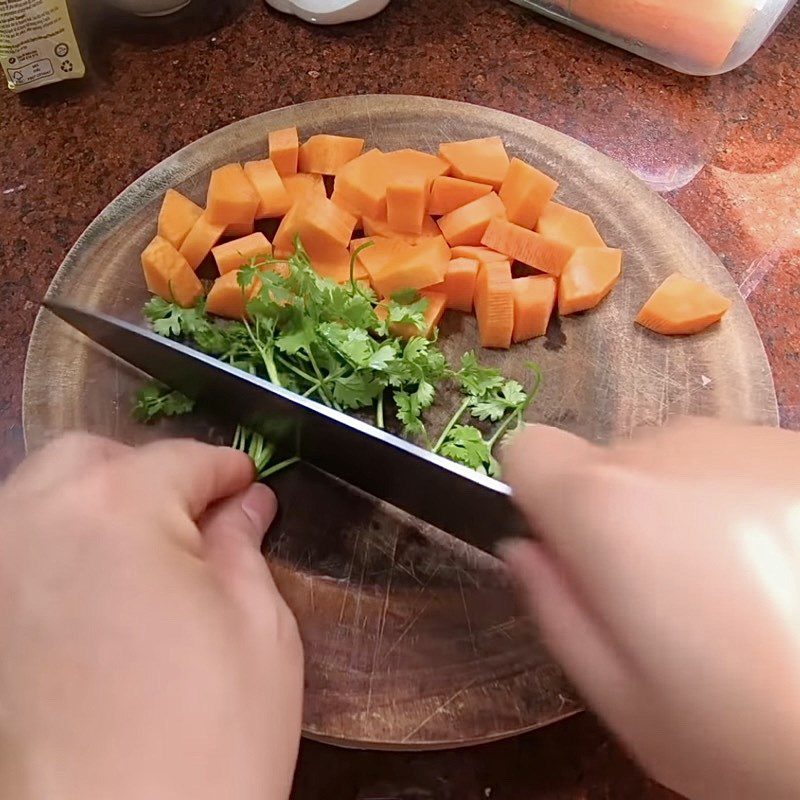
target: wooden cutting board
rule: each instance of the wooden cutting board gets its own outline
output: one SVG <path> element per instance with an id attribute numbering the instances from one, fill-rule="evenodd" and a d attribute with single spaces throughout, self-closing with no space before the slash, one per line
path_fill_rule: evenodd
<path id="1" fill-rule="evenodd" d="M 485 359 L 524 381 L 526 361 L 540 363 L 545 386 L 528 419 L 565 428 L 600 442 L 687 412 L 777 425 L 777 406 L 767 359 L 751 316 L 723 265 L 683 220 L 623 167 L 567 136 L 515 116 L 466 104 L 406 96 L 361 96 L 314 102 L 262 114 L 219 130 L 170 157 L 129 187 L 94 221 L 69 254 L 53 282 L 50 294 L 136 320 L 146 296 L 138 256 L 153 234 L 161 195 L 175 186 L 202 203 L 210 169 L 230 161 L 266 157 L 266 131 L 297 124 L 303 136 L 321 132 L 360 136 L 384 150 L 415 147 L 434 152 L 440 141 L 500 135 L 511 153 L 535 164 L 561 181 L 558 199 L 592 214 L 606 242 L 625 249 L 624 277 L 609 299 L 595 312 L 553 323 L 547 337 L 502 353 L 486 354 Z M 580 701 L 542 647 L 532 626 L 518 615 L 512 593 L 497 562 L 435 530 L 300 467 L 277 481 L 283 513 L 266 547 L 276 578 L 298 617 L 307 649 L 305 731 L 309 736 L 346 745 L 388 748 L 433 748 L 470 744 L 512 735 L 562 719 L 580 709 Z M 40 313 L 31 341 L 24 386 L 24 428 L 30 449 L 67 429 L 82 428 L 137 444 L 172 432 L 223 441 L 230 431 L 210 430 L 202 420 L 180 420 L 148 429 L 130 421 L 130 397 L 142 380 L 50 316 Z M 676 269 L 705 281 L 735 301 L 723 325 L 696 337 L 670 339 L 656 336 L 632 324 L 636 311 L 661 280 Z M 455 315 L 444 323 L 443 347 L 452 360 L 477 344 L 473 322 Z"/>

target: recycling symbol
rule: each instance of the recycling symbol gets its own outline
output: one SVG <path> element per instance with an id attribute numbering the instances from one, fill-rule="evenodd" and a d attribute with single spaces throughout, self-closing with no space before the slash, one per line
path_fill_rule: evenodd
<path id="1" fill-rule="evenodd" d="M 61 68 L 62 72 L 67 73 L 71 73 L 74 68 L 72 62 L 68 60 L 66 60 L 61 63 Z"/>
<path id="2" fill-rule="evenodd" d="M 18 83 L 22 81 L 24 77 L 22 73 L 19 71 L 15 71 L 12 75 L 12 80 L 16 83 Z"/>

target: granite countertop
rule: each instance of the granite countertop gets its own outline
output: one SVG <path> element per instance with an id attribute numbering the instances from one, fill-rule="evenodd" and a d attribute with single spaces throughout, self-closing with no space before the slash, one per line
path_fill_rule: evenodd
<path id="1" fill-rule="evenodd" d="M 314 99 L 357 93 L 422 94 L 472 102 L 519 114 L 569 134 L 622 161 L 660 193 L 698 230 L 727 266 L 752 310 L 771 361 L 784 426 L 800 429 L 800 83 L 800 7 L 796 8 L 751 62 L 733 73 L 709 79 L 679 75 L 535 16 L 504 0 L 395 0 L 378 18 L 342 28 L 322 29 L 267 11 L 259 0 L 194 0 L 194 7 L 177 19 L 134 25 L 93 11 L 84 28 L 90 65 L 90 77 L 21 95 L 0 92 L 0 256 L 2 361 L 0 395 L 0 468 L 4 473 L 22 457 L 21 386 L 27 341 L 39 302 L 65 253 L 96 214 L 135 178 L 180 147 L 232 121 L 268 109 Z M 463 752 L 417 755 L 350 753 L 305 743 L 296 787 L 297 798 L 498 798 L 664 798 L 673 796 L 645 780 L 589 715 L 518 739 Z"/>

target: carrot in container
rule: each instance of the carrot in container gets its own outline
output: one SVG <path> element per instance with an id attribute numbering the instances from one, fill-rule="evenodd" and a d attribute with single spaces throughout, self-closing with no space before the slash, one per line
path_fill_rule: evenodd
<path id="1" fill-rule="evenodd" d="M 520 4 L 563 22 L 568 22 L 601 38 L 677 70 L 691 74 L 706 75 L 716 74 L 738 67 L 751 57 L 793 4 L 793 0 L 704 0 L 696 2 L 668 0 L 537 0 L 515 0 Z"/>

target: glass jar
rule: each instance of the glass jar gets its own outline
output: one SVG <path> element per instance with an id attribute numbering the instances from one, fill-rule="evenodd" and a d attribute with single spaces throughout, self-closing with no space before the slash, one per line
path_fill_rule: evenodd
<path id="1" fill-rule="evenodd" d="M 795 0 L 513 0 L 518 4 L 678 71 L 695 75 L 712 75 L 724 73 L 742 65 L 754 54 L 795 3 Z"/>

